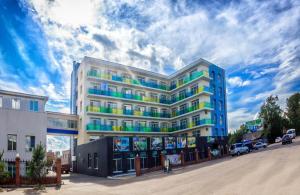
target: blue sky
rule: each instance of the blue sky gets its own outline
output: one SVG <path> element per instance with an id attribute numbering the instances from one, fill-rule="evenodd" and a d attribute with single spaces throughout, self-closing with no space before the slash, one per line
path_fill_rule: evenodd
<path id="1" fill-rule="evenodd" d="M 69 112 L 70 76 L 73 60 L 81 61 L 84 56 L 90 56 L 169 74 L 199 58 L 203 58 L 226 69 L 227 79 L 228 109 L 229 129 L 234 130 L 242 123 L 255 117 L 259 111 L 260 106 L 268 95 L 279 95 L 281 107 L 285 107 L 285 99 L 291 94 L 300 90 L 300 4 L 298 0 L 246 1 L 182 1 L 144 1 L 124 0 L 112 1 L 80 0 L 75 2 L 71 0 L 52 0 L 47 1 L 33 0 L 28 1 L 0 0 L 0 88 L 49 96 L 50 100 L 47 105 L 47 110 Z"/>

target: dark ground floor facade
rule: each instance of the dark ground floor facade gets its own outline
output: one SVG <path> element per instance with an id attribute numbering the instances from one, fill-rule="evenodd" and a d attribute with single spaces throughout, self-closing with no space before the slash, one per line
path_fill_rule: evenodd
<path id="1" fill-rule="evenodd" d="M 75 150 L 76 160 L 73 164 L 74 171 L 83 174 L 105 177 L 121 174 L 126 174 L 135 172 L 135 158 L 138 154 L 140 158 L 140 165 L 142 170 L 145 170 L 161 166 L 161 157 L 162 155 L 172 163 L 170 164 L 177 165 L 181 163 L 181 153 L 184 153 L 184 162 L 195 161 L 196 155 L 195 151 L 198 153 L 200 160 L 208 158 L 208 152 L 209 150 L 212 156 L 220 156 L 227 152 L 228 144 L 228 137 L 174 137 L 170 136 L 152 137 L 140 137 L 128 136 L 126 137 L 104 137 L 86 144 L 75 146 Z"/>

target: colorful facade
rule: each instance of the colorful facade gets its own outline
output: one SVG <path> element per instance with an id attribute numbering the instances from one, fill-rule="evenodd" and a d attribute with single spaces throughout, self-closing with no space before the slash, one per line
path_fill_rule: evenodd
<path id="1" fill-rule="evenodd" d="M 141 135 L 150 136 L 165 135 L 180 136 L 227 136 L 227 129 L 225 79 L 224 70 L 202 59 L 199 60 L 168 76 L 133 67 L 123 65 L 88 57 L 85 57 L 80 64 L 75 63 L 72 75 L 71 99 L 73 103 L 71 105 L 71 110 L 79 116 L 78 128 L 79 132 L 78 137 L 78 145 L 83 144 L 95 139 L 105 136 Z M 218 101 L 223 100 L 222 108 L 219 112 L 215 108 L 214 100 Z M 223 117 L 221 123 L 215 123 L 214 118 L 215 114 Z M 218 96 L 217 92 L 213 90 L 212 86 L 216 86 L 220 88 L 222 96 Z M 218 81 L 212 74 L 214 71 L 217 75 Z"/>

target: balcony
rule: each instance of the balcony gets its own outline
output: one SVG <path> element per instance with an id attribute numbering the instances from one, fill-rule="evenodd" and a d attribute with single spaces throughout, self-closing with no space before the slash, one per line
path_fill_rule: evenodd
<path id="1" fill-rule="evenodd" d="M 181 97 L 178 96 L 172 99 L 173 100 L 165 99 L 155 98 L 137 95 L 129 94 L 125 94 L 121 92 L 116 92 L 104 90 L 97 89 L 91 88 L 88 89 L 88 94 L 95 95 L 101 95 L 113 97 L 117 98 L 121 98 L 139 101 L 145 102 L 149 102 L 165 104 L 169 105 L 177 102 L 192 96 L 197 94 L 205 92 L 210 94 L 211 92 L 209 88 L 205 86 L 200 86 L 194 93 L 190 92 L 186 92 L 183 97 L 182 95 Z"/>
<path id="2" fill-rule="evenodd" d="M 210 119 L 203 119 L 196 122 L 191 122 L 184 126 L 178 126 L 170 128 L 166 127 L 153 127 L 133 126 L 115 126 L 99 124 L 87 124 L 86 129 L 89 132 L 105 131 L 112 132 L 159 132 L 163 132 L 167 133 L 192 128 L 199 126 L 203 126 L 207 125 L 209 126 L 213 125 L 213 121 Z"/>
<path id="3" fill-rule="evenodd" d="M 128 84 L 143 86 L 151 88 L 160 89 L 160 90 L 169 91 L 175 89 L 196 79 L 202 77 L 210 79 L 209 74 L 207 71 L 198 71 L 194 73 L 192 74 L 194 75 L 184 77 L 184 78 L 182 83 L 177 82 L 177 83 L 170 86 L 163 85 L 151 82 L 147 82 L 145 81 L 141 82 L 138 80 L 129 78 L 125 78 L 117 75 L 113 75 L 101 73 L 99 73 L 96 71 L 90 71 L 92 70 L 88 71 L 87 76 L 90 77 L 98 78 L 108 80 L 120 82 Z"/>
<path id="4" fill-rule="evenodd" d="M 163 118 L 170 118 L 170 114 L 168 113 L 150 112 L 143 111 L 145 112 L 134 110 L 128 110 L 124 109 L 110 108 L 99 106 L 87 106 L 86 109 L 87 112 L 93 112 L 104 113 L 120 115 L 138 116 L 152 117 Z"/>
<path id="5" fill-rule="evenodd" d="M 206 102 L 202 102 L 198 104 L 199 105 L 189 107 L 183 110 L 176 111 L 176 113 L 168 114 L 170 113 L 162 112 L 163 113 L 157 112 L 149 112 L 143 111 L 145 112 L 134 110 L 128 110 L 124 109 L 110 108 L 99 106 L 87 106 L 85 111 L 90 112 L 103 113 L 120 115 L 139 116 L 151 117 L 160 118 L 168 118 L 175 117 L 191 112 L 198 110 L 205 109 L 212 109 L 212 107 L 210 103 Z"/>

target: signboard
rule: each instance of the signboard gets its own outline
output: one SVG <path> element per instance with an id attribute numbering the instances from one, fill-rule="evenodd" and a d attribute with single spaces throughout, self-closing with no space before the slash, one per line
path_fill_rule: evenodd
<path id="1" fill-rule="evenodd" d="M 166 155 L 166 159 L 170 161 L 170 164 L 175 165 L 181 164 L 181 162 L 180 155 L 178 154 L 175 154 L 171 155 Z"/>
<path id="2" fill-rule="evenodd" d="M 186 141 L 186 137 L 177 137 L 177 148 L 185 148 L 187 144 Z"/>
<path id="3" fill-rule="evenodd" d="M 129 137 L 114 137 L 113 140 L 114 151 L 122 152 L 123 151 L 129 151 Z"/>
<path id="4" fill-rule="evenodd" d="M 188 137 L 188 148 L 195 148 L 196 146 L 196 138 L 194 137 Z"/>
<path id="5" fill-rule="evenodd" d="M 162 138 L 160 137 L 152 137 L 151 140 L 151 150 L 161 150 L 163 146 L 162 142 Z"/>
<path id="6" fill-rule="evenodd" d="M 261 119 L 255 119 L 257 120 L 247 121 L 245 124 L 245 125 L 247 129 L 248 130 L 252 132 L 255 132 L 263 129 L 263 120 Z"/>
<path id="7" fill-rule="evenodd" d="M 165 149 L 175 149 L 176 145 L 174 144 L 176 144 L 175 137 L 164 137 L 165 141 Z"/>
<path id="8" fill-rule="evenodd" d="M 147 138 L 145 137 L 133 137 L 133 150 L 136 151 L 143 151 L 147 150 Z"/>

